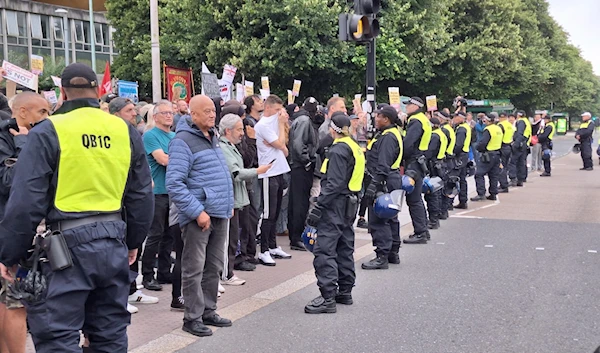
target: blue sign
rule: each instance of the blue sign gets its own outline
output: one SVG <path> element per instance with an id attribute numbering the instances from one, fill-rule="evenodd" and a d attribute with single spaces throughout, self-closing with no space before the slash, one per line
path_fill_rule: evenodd
<path id="1" fill-rule="evenodd" d="M 138 90 L 138 86 L 137 82 L 133 82 L 129 81 L 119 80 L 117 84 L 118 88 L 118 96 L 120 97 L 127 98 L 131 100 L 135 103 L 139 103 Z"/>

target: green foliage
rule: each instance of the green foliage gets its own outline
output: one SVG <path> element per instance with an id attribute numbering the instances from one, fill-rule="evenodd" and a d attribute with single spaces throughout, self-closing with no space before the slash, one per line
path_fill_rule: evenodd
<path id="1" fill-rule="evenodd" d="M 383 0 L 380 19 L 382 29 L 377 41 L 377 61 L 378 101 L 387 101 L 387 86 L 399 86 L 403 95 L 437 95 L 440 101 L 448 103 L 457 93 L 480 99 L 509 98 L 520 108 L 528 110 L 553 108 L 575 114 L 587 110 L 600 114 L 600 79 L 593 74 L 591 64 L 582 59 L 579 50 L 568 43 L 568 36 L 549 14 L 547 0 Z M 269 76 L 272 91 L 284 98 L 294 79 L 302 80 L 301 96 L 312 95 L 323 101 L 334 93 L 349 97 L 363 91 L 366 59 L 364 46 L 356 43 L 342 43 L 337 38 L 339 13 L 348 12 L 353 2 L 344 0 L 162 0 L 159 4 L 161 58 L 170 65 L 194 68 L 197 88 L 202 61 L 218 74 L 225 63 L 238 67 L 237 81 L 241 81 L 241 74 L 259 86 L 260 76 Z M 107 0 L 108 17 L 117 29 L 115 40 L 120 53 L 113 66 L 113 74 L 119 78 L 138 81 L 142 94 L 149 94 L 151 90 L 149 8 L 147 0 Z"/>

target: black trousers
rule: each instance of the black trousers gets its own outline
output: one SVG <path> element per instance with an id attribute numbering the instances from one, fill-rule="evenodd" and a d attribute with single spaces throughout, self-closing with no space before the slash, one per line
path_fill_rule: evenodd
<path id="1" fill-rule="evenodd" d="M 171 277 L 171 253 L 174 241 L 171 236 L 167 231 L 168 226 L 169 208 L 169 196 L 165 194 L 163 195 L 155 195 L 155 207 L 153 220 L 146 242 L 142 258 L 142 274 L 145 280 L 151 280 L 154 276 L 154 267 L 157 255 L 158 253 L 158 266 L 157 277 L 166 279 Z"/>
<path id="2" fill-rule="evenodd" d="M 425 207 L 423 201 L 422 194 L 423 174 L 419 166 L 415 161 L 407 166 L 406 170 L 412 170 L 416 172 L 415 185 L 413 192 L 407 195 L 406 196 L 406 203 L 408 207 L 412 222 L 415 234 L 419 234 L 427 232 L 427 219 Z"/>
<path id="3" fill-rule="evenodd" d="M 373 206 L 372 202 L 369 202 L 368 211 L 368 228 L 373 240 L 373 244 L 376 248 L 375 252 L 381 256 L 388 256 L 390 252 L 398 254 L 401 243 L 400 242 L 400 226 L 397 217 L 390 219 L 383 219 L 378 217 L 373 211 Z M 387 182 L 387 187 L 389 192 L 396 190 L 401 188 L 401 183 L 400 174 L 396 171 L 397 175 L 389 175 Z"/>
<path id="4" fill-rule="evenodd" d="M 231 278 L 234 274 L 233 271 L 236 258 L 236 254 L 238 245 L 239 237 L 239 229 L 240 231 L 239 222 L 239 217 L 242 209 L 235 209 L 232 217 L 229 221 L 229 227 L 228 258 L 226 272 L 227 270 L 227 278 Z"/>
<path id="5" fill-rule="evenodd" d="M 508 174 L 510 163 L 512 151 L 510 145 L 506 145 L 501 147 L 500 154 L 501 152 L 501 160 L 502 168 L 500 169 L 499 180 L 499 184 L 502 189 L 507 189 L 509 184 L 508 181 Z"/>
<path id="6" fill-rule="evenodd" d="M 467 172 L 468 154 L 464 153 L 459 158 L 462 163 L 458 171 L 458 175 L 460 179 L 459 184 L 460 184 L 459 199 L 459 203 L 467 203 L 468 199 L 468 193 Z"/>
<path id="7" fill-rule="evenodd" d="M 279 175 L 262 179 L 263 193 L 263 218 L 261 228 L 261 253 L 277 247 L 276 240 L 276 222 L 281 209 L 282 197 L 283 197 L 284 183 L 283 175 Z"/>
<path id="8" fill-rule="evenodd" d="M 290 243 L 293 244 L 301 242 L 301 236 L 304 229 L 310 203 L 310 193 L 313 183 L 314 168 L 310 168 L 308 172 L 303 168 L 292 168 L 290 174 L 291 176 L 288 195 L 289 195 L 288 218 L 288 227 Z"/>
<path id="9" fill-rule="evenodd" d="M 498 180 L 500 172 L 500 152 L 488 152 L 490 156 L 491 162 L 484 162 L 480 160 L 479 165 L 478 163 L 476 173 L 475 175 L 476 189 L 479 196 L 484 196 L 486 191 L 485 188 L 485 181 L 484 176 L 488 174 L 489 182 L 489 193 L 492 195 L 497 195 L 498 191 Z"/>
<path id="10" fill-rule="evenodd" d="M 440 215 L 442 211 L 442 206 L 443 188 L 433 193 L 425 194 L 424 197 L 427 204 L 427 211 L 430 221 L 438 220 Z"/>
<path id="11" fill-rule="evenodd" d="M 371 202 L 373 201 L 363 197 L 361 200 L 359 209 L 358 214 L 359 217 L 364 218 L 370 202 L 373 203 Z M 363 185 L 362 189 L 363 193 L 365 192 L 372 179 L 369 174 L 365 173 L 363 180 Z"/>
<path id="12" fill-rule="evenodd" d="M 248 194 L 250 201 L 250 205 L 241 209 L 239 222 L 241 230 L 240 235 L 240 255 L 236 257 L 235 263 L 240 263 L 256 256 L 256 239 L 259 215 L 258 211 L 260 207 L 260 197 L 256 197 L 254 189 L 254 184 L 250 183 L 247 183 Z"/>
<path id="13" fill-rule="evenodd" d="M 182 295 L 181 290 L 182 283 L 181 268 L 181 263 L 183 248 L 183 242 L 181 236 L 182 232 L 179 224 L 169 227 L 168 232 L 171 233 L 174 239 L 174 249 L 176 254 L 176 258 L 172 273 L 172 297 L 174 301 Z"/>
<path id="14" fill-rule="evenodd" d="M 544 171 L 547 173 L 551 173 L 551 156 L 546 159 L 542 158 L 544 167 Z M 548 149 L 549 148 L 544 148 L 543 151 L 546 149 Z"/>
<path id="15" fill-rule="evenodd" d="M 586 168 L 593 168 L 592 154 L 591 139 L 587 139 L 587 140 L 580 141 L 581 147 L 581 156 L 583 163 L 583 167 Z"/>
<path id="16" fill-rule="evenodd" d="M 347 197 L 340 195 L 335 200 L 331 206 L 323 210 L 322 217 L 317 225 L 318 233 L 317 241 L 314 248 L 314 259 L 313 263 L 317 280 L 317 284 L 320 290 L 321 294 L 324 298 L 331 298 L 335 296 L 337 289 L 341 292 L 350 292 L 355 283 L 356 276 L 355 272 L 353 255 L 354 251 L 354 230 L 352 225 L 355 217 L 346 217 Z"/>
<path id="17" fill-rule="evenodd" d="M 509 168 L 509 178 L 514 181 L 515 179 L 519 182 L 526 181 L 528 172 L 527 169 L 527 162 L 528 148 L 524 148 L 523 150 L 519 151 L 512 151 L 512 153 Z"/>

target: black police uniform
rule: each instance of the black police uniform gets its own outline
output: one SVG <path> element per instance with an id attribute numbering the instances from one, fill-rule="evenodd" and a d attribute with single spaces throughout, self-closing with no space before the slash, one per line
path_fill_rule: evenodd
<path id="1" fill-rule="evenodd" d="M 445 178 L 444 158 L 438 160 L 438 158 L 442 152 L 445 156 L 445 149 L 447 148 L 447 142 L 443 144 L 438 134 L 434 131 L 432 134 L 427 153 L 427 157 L 429 162 L 430 177 L 436 177 Z M 443 188 L 435 192 L 425 194 L 424 198 L 427 203 L 427 209 L 429 220 L 428 229 L 436 229 L 440 226 L 439 221 L 442 211 L 442 206 Z M 439 151 L 442 147 L 444 151 Z"/>
<path id="2" fill-rule="evenodd" d="M 128 123 L 131 157 L 127 180 L 121 203 L 125 207 L 126 223 L 119 212 L 107 214 L 93 211 L 65 213 L 55 206 L 56 198 L 60 155 L 65 151 L 59 144 L 57 130 L 51 121 L 47 120 L 38 124 L 29 132 L 27 144 L 20 154 L 16 168 L 14 178 L 20 181 L 19 187 L 12 188 L 4 219 L 0 224 L 0 261 L 10 267 L 27 256 L 36 228 L 43 218 L 54 229 L 61 228 L 72 257 L 73 266 L 60 271 L 51 271 L 49 263 L 42 263 L 42 273 L 47 277 L 48 287 L 43 300 L 36 303 L 26 303 L 29 327 L 37 352 L 81 352 L 79 345 L 81 328 L 85 332 L 95 352 L 126 352 L 128 347 L 126 329 L 130 322 L 130 315 L 126 309 L 131 281 L 128 260 L 128 249 L 137 249 L 142 243 L 151 225 L 153 212 L 153 198 L 150 171 L 140 134 Z M 79 99 L 65 102 L 55 114 L 63 114 L 80 109 L 99 108 L 98 99 Z M 107 172 L 90 181 L 90 185 L 99 185 L 115 176 Z M 86 209 L 92 209 L 99 200 L 92 189 Z M 82 145 L 82 136 L 74 136 L 70 143 Z M 82 160 L 81 168 L 85 168 L 88 161 Z M 95 148 L 100 148 L 96 139 Z"/>
<path id="3" fill-rule="evenodd" d="M 522 186 L 526 180 L 528 175 L 527 164 L 527 157 L 529 149 L 529 139 L 531 135 L 531 127 L 521 118 L 516 121 L 516 130 L 514 136 L 514 141 L 512 147 L 512 153 L 509 166 L 509 177 L 511 181 L 511 186 Z"/>
<path id="4" fill-rule="evenodd" d="M 463 123 L 456 127 L 456 141 L 454 151 L 455 159 L 458 167 L 458 175 L 460 179 L 459 183 L 460 187 L 459 198 L 459 204 L 456 208 L 467 208 L 468 195 L 467 170 L 468 169 L 467 165 L 469 161 L 468 152 L 464 151 L 465 147 L 470 145 L 471 140 L 470 138 L 471 132 L 469 127 Z"/>
<path id="5" fill-rule="evenodd" d="M 511 145 L 513 141 L 514 132 L 514 128 L 507 119 L 503 121 L 500 121 L 497 125 L 502 129 L 503 137 L 502 146 L 500 150 L 501 158 L 501 163 L 502 167 L 500 171 L 499 179 L 499 183 L 500 187 L 499 192 L 509 192 L 508 174 L 512 152 L 512 148 Z"/>
<path id="6" fill-rule="evenodd" d="M 553 145 L 552 140 L 555 133 L 555 124 L 552 122 L 547 122 L 544 126 L 541 132 L 538 136 L 539 143 L 541 143 L 542 149 L 542 154 L 543 152 L 542 158 L 544 166 L 544 173 L 541 174 L 541 176 L 551 176 L 551 155 L 545 153 L 546 149 L 550 151 L 553 149 Z"/>
<path id="7" fill-rule="evenodd" d="M 453 149 L 456 137 L 454 130 L 450 124 L 450 123 L 442 121 L 440 128 L 447 138 L 448 144 L 444 165 L 444 169 L 445 173 L 443 178 L 444 182 L 443 194 L 441 202 L 441 212 L 440 219 L 446 219 L 449 217 L 448 210 L 452 207 L 453 199 L 444 195 L 450 195 L 454 186 L 451 182 L 450 178 L 458 175 L 454 169 L 454 166 L 448 166 L 454 160 Z"/>
<path id="8" fill-rule="evenodd" d="M 576 132 L 576 136 L 580 137 L 579 141 L 580 145 L 581 152 L 581 156 L 583 163 L 583 170 L 593 170 L 592 149 L 591 145 L 592 141 L 592 136 L 594 129 L 594 123 L 591 119 L 586 122 L 582 122 L 579 129 Z"/>
<path id="9" fill-rule="evenodd" d="M 499 126 L 490 123 L 484 130 L 481 139 L 477 145 L 477 150 L 482 153 L 479 162 L 476 167 L 476 172 L 475 176 L 476 188 L 478 196 L 470 199 L 473 201 L 479 201 L 485 198 L 485 181 L 484 177 L 487 173 L 489 180 L 489 190 L 490 196 L 487 198 L 494 201 L 498 192 L 498 180 L 500 172 L 500 151 L 502 144 L 502 131 Z"/>

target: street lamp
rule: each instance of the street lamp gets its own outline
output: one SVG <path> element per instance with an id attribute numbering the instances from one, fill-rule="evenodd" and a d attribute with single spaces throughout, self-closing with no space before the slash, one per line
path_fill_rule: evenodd
<path id="1" fill-rule="evenodd" d="M 65 55 L 65 66 L 68 66 L 70 61 L 69 58 L 69 44 L 70 32 L 68 28 L 68 22 L 67 15 L 68 11 L 62 8 L 60 8 L 55 10 L 55 13 L 59 14 L 62 16 L 63 20 L 63 31 Z"/>

